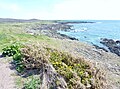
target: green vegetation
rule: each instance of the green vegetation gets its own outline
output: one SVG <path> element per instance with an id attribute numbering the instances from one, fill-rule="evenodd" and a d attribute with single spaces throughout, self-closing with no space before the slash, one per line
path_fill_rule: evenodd
<path id="1" fill-rule="evenodd" d="M 25 79 L 20 76 L 17 76 L 17 78 L 15 78 L 15 84 L 17 89 L 22 89 L 23 88 L 25 83 L 24 84 Z"/>
<path id="2" fill-rule="evenodd" d="M 47 76 L 44 81 L 48 83 L 48 85 L 46 85 L 47 88 L 55 88 L 64 86 L 66 87 L 62 89 L 64 89 L 68 88 L 69 89 L 83 89 L 85 88 L 94 89 L 99 86 L 98 75 L 96 79 L 96 75 L 95 69 L 92 68 L 90 64 L 91 63 L 85 62 L 83 58 L 76 58 L 72 56 L 68 53 L 64 52 L 59 49 L 61 42 L 62 41 L 54 39 L 43 35 L 33 35 L 26 33 L 26 27 L 33 26 L 36 24 L 41 24 L 39 23 L 16 23 L 12 24 L 8 23 L 6 24 L 0 24 L 0 51 L 3 51 L 3 56 L 12 56 L 16 69 L 19 73 L 24 74 L 28 73 L 29 70 L 33 70 L 37 69 L 37 73 L 39 76 L 39 78 L 29 77 L 23 86 L 26 89 L 39 89 L 41 85 L 42 86 L 46 86 L 44 85 L 43 80 L 43 76 Z M 93 84 L 92 81 L 96 83 Z M 19 82 L 16 83 L 20 83 L 20 79 Z M 34 77 L 34 72 L 33 75 Z"/>
<path id="3" fill-rule="evenodd" d="M 40 87 L 41 82 L 39 76 L 37 75 L 38 76 L 34 75 L 30 75 L 32 76 L 29 76 L 25 78 L 20 76 L 16 78 L 15 82 L 16 84 L 17 89 L 39 89 Z"/>
<path id="4" fill-rule="evenodd" d="M 24 70 L 24 66 L 22 62 L 23 58 L 22 54 L 20 50 L 21 46 L 22 47 L 19 43 L 15 43 L 11 45 L 4 48 L 3 47 L 3 51 L 2 55 L 5 56 L 12 56 L 13 58 L 14 64 L 16 65 L 16 69 L 18 72 L 22 72 Z"/>
<path id="5" fill-rule="evenodd" d="M 16 66 L 16 70 L 19 72 L 23 72 L 24 70 L 24 64 L 22 62 L 23 58 L 22 60 L 22 54 L 20 53 L 16 53 L 13 57 L 14 62 Z"/>
<path id="6" fill-rule="evenodd" d="M 83 60 L 79 59 L 75 59 L 75 58 L 71 56 L 66 53 L 60 52 L 56 50 L 52 51 L 54 50 L 50 51 L 49 49 L 50 56 L 51 54 L 50 58 L 50 62 L 51 62 L 58 73 L 63 76 L 68 85 L 69 89 L 73 89 L 78 88 L 73 85 L 79 85 L 78 81 L 79 81 L 83 84 L 87 86 L 89 84 L 91 84 L 91 80 L 89 80 L 93 77 L 92 72 L 91 70 L 90 72 L 90 65 L 84 62 Z"/>
<path id="7" fill-rule="evenodd" d="M 16 54 L 20 53 L 20 50 L 18 45 L 17 44 L 13 44 L 13 45 L 8 46 L 2 49 L 3 51 L 2 55 L 5 56 L 14 56 Z"/>
<path id="8" fill-rule="evenodd" d="M 61 52 L 52 48 L 49 48 L 45 46 L 42 46 L 40 43 L 38 46 L 34 45 L 29 45 L 24 47 L 22 51 L 24 60 L 22 61 L 23 65 L 25 65 L 26 70 L 31 69 L 38 69 L 39 71 L 42 70 L 46 69 L 46 71 L 47 71 L 49 67 L 45 66 L 47 65 L 51 65 L 52 64 L 58 74 L 64 78 L 66 83 L 67 83 L 67 87 L 70 89 L 74 89 L 81 88 L 81 83 L 83 87 L 88 87 L 88 85 L 90 85 L 89 88 L 93 88 L 97 87 L 97 83 L 94 84 L 93 85 L 91 80 L 95 81 L 99 81 L 98 80 L 94 78 L 96 74 L 94 74 L 94 69 L 91 68 L 90 64 L 86 62 L 81 58 L 75 58 L 71 56 L 67 53 L 63 52 Z M 58 80 L 60 79 L 55 79 L 54 81 L 56 85 L 57 86 L 61 85 L 61 81 Z M 51 78 L 54 76 L 49 74 L 47 75 L 52 77 Z M 42 74 L 41 72 L 40 76 Z M 43 67 L 44 65 L 44 69 Z M 52 72 L 52 69 L 51 70 Z M 49 82 L 49 79 L 48 80 Z"/>
<path id="9" fill-rule="evenodd" d="M 43 35 L 33 35 L 26 33 L 26 29 L 30 29 L 28 28 L 31 27 L 37 24 L 39 24 L 37 25 L 45 23 L 43 20 L 43 22 L 33 23 L 13 23 L 9 24 L 11 23 L 6 23 L 4 24 L 0 23 L 0 52 L 1 52 L 3 48 L 12 44 L 18 42 L 22 44 L 36 43 L 40 42 L 47 43 L 51 45 L 58 45 L 57 43 L 59 42 L 57 41 L 58 42 L 54 41 L 54 39 L 48 37 Z M 48 23 L 50 24 L 49 21 Z"/>
<path id="10" fill-rule="evenodd" d="M 39 89 L 40 87 L 40 79 L 32 76 L 30 76 L 27 80 L 25 84 L 24 85 L 24 89 Z"/>

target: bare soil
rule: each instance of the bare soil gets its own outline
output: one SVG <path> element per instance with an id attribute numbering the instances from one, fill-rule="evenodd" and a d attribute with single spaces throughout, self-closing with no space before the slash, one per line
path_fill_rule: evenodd
<path id="1" fill-rule="evenodd" d="M 8 58 L 6 58 L 0 57 L 0 89 L 16 89 L 15 86 L 14 80 L 14 76 L 13 75 L 15 71 L 11 69 L 10 59 L 9 61 Z"/>

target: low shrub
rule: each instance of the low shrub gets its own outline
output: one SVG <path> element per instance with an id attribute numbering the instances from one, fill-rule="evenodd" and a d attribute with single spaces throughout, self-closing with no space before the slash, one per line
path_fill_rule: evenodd
<path id="1" fill-rule="evenodd" d="M 16 70 L 21 73 L 22 72 L 24 71 L 25 67 L 23 63 L 22 64 L 23 58 L 23 56 L 21 52 L 17 52 L 13 57 L 13 60 L 16 67 Z"/>
<path id="2" fill-rule="evenodd" d="M 59 76 L 63 77 L 66 83 L 68 88 L 71 89 L 79 89 L 79 88 L 83 89 L 83 87 L 89 88 L 93 88 L 94 89 L 96 87 L 97 83 L 97 79 L 96 81 L 95 76 L 96 75 L 94 71 L 96 70 L 92 69 L 90 63 L 85 62 L 83 58 L 77 58 L 73 57 L 69 54 L 64 52 L 61 52 L 57 50 L 50 48 L 38 46 L 38 47 L 34 45 L 35 46 L 27 46 L 22 50 L 24 58 L 23 64 L 24 63 L 27 69 L 28 68 L 34 69 L 34 68 L 38 69 L 43 72 L 47 73 L 48 78 L 48 81 L 53 81 L 51 80 L 49 80 L 49 75 L 51 79 L 55 80 L 52 82 L 58 81 L 52 78 L 57 78 L 55 76 L 51 75 L 53 70 L 50 70 L 50 65 L 52 65 L 55 70 L 58 74 L 58 76 Z M 96 82 L 95 84 L 92 83 L 93 81 Z M 56 84 L 55 84 L 56 86 L 58 85 Z M 40 75 L 42 75 L 41 73 Z M 49 73 L 50 71 L 50 74 Z"/>
<path id="3" fill-rule="evenodd" d="M 30 77 L 29 77 L 24 85 L 24 88 L 22 89 L 40 89 L 40 79 L 38 78 L 36 78 L 32 76 Z"/>
<path id="4" fill-rule="evenodd" d="M 7 56 L 12 56 L 21 51 L 20 50 L 19 48 L 21 47 L 17 44 L 13 44 L 11 45 L 6 47 L 2 49 L 3 51 L 2 55 L 6 57 Z"/>
<path id="5" fill-rule="evenodd" d="M 90 65 L 86 63 L 86 62 L 81 59 L 78 58 L 78 59 L 75 58 L 66 53 L 60 52 L 56 50 L 52 50 L 51 52 L 49 49 L 50 57 L 50 61 L 58 73 L 63 76 L 65 80 L 67 83 L 69 89 L 76 89 L 81 87 L 78 87 L 82 85 L 80 84 L 81 82 L 84 86 L 88 86 L 86 85 L 91 84 L 91 79 L 93 78 L 92 71 L 87 72 L 89 71 L 87 70 L 91 70 L 90 67 Z"/>
<path id="6" fill-rule="evenodd" d="M 22 48 L 22 45 L 18 43 L 13 43 L 13 44 L 4 48 L 3 49 L 3 53 L 2 54 L 4 57 L 9 56 L 9 57 L 12 56 L 13 58 L 14 63 L 16 67 L 16 69 L 18 72 L 22 72 L 23 71 L 25 66 L 24 66 L 22 62 L 23 60 L 23 56 L 20 49 Z"/>
<path id="7" fill-rule="evenodd" d="M 20 51 L 20 48 L 15 46 L 12 49 L 16 50 L 13 56 L 12 54 L 14 62 L 16 66 L 16 70 L 19 72 L 23 72 L 25 70 L 33 69 L 31 70 L 37 69 L 39 74 L 40 74 L 41 86 L 42 87 L 48 89 L 52 87 L 56 89 L 62 87 L 62 89 L 95 89 L 100 86 L 100 82 L 99 80 L 100 76 L 98 72 L 94 72 L 98 69 L 96 69 L 93 67 L 91 67 L 90 63 L 86 62 L 83 58 L 76 58 L 67 53 L 59 51 L 55 49 L 46 47 L 44 46 L 29 45 L 25 46 Z M 29 82 L 25 84 L 25 89 L 37 89 L 36 86 L 38 83 L 40 87 L 38 80 L 32 78 Z M 6 49 L 9 48 L 8 46 Z M 10 48 L 12 47 L 11 45 Z M 14 49 L 15 48 L 17 49 Z"/>

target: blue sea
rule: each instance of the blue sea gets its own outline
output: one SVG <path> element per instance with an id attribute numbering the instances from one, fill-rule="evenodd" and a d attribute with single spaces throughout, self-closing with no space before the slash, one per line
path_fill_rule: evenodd
<path id="1" fill-rule="evenodd" d="M 73 25 L 72 30 L 68 31 L 58 31 L 62 34 L 64 34 L 69 36 L 74 37 L 78 39 L 80 40 L 78 41 L 87 42 L 89 44 L 93 44 L 97 45 L 101 47 L 102 47 L 104 46 L 100 43 L 100 39 L 103 38 L 105 38 L 117 40 L 120 40 L 120 20 L 86 20 L 84 21 L 91 22 L 96 22 L 94 23 L 74 23 L 69 25 Z"/>

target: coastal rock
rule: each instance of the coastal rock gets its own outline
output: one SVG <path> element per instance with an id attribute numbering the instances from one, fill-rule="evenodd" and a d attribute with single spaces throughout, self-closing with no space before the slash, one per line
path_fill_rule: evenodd
<path id="1" fill-rule="evenodd" d="M 61 31 L 60 30 L 64 31 L 68 31 L 72 30 L 71 26 L 72 28 L 72 25 L 61 24 L 59 23 L 56 23 L 52 24 L 38 24 L 34 26 L 26 28 L 28 30 L 26 32 L 32 35 L 38 34 L 37 35 L 41 34 L 51 37 L 55 38 L 64 39 L 77 40 L 77 41 L 79 40 L 73 37 L 68 36 L 63 34 L 58 33 L 57 31 Z"/>
<path id="2" fill-rule="evenodd" d="M 107 48 L 111 51 L 110 52 L 117 54 L 119 57 L 120 55 L 120 40 L 115 41 L 115 40 L 112 39 L 102 38 L 100 42 L 101 43 L 107 47 L 109 47 Z"/>
<path id="3" fill-rule="evenodd" d="M 67 38 L 71 40 L 77 40 L 78 42 L 78 39 L 73 37 L 67 36 L 68 35 L 57 33 L 63 37 Z"/>
<path id="4" fill-rule="evenodd" d="M 29 28 L 31 30 L 55 30 L 53 31 L 57 30 L 61 30 L 68 31 L 66 30 L 71 29 L 72 25 L 68 25 L 55 23 L 56 24 L 38 24 L 34 26 Z"/>
<path id="5" fill-rule="evenodd" d="M 96 49 L 100 49 L 106 51 L 104 52 L 108 52 L 108 50 L 103 47 L 98 46 L 92 43 L 93 45 L 93 47 L 94 45 Z"/>

